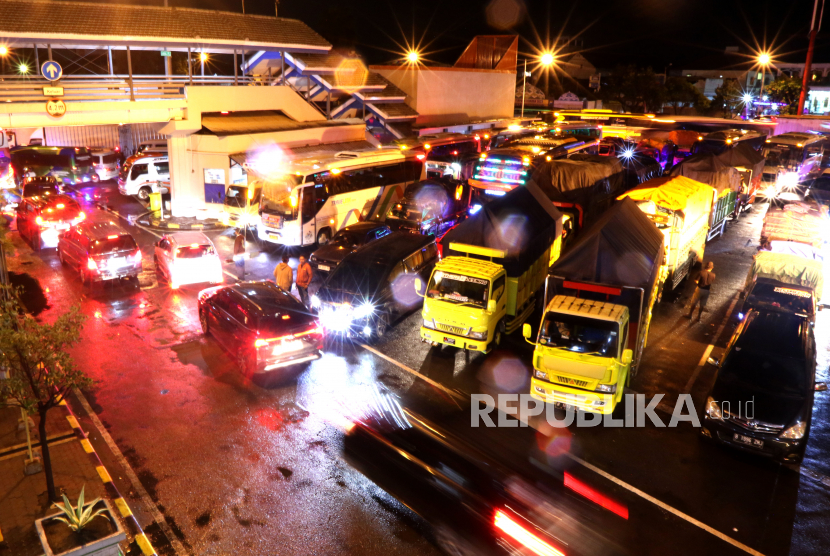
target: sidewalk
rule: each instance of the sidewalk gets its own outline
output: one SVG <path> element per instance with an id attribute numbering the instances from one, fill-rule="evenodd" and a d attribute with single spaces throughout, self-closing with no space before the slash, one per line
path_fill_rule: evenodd
<path id="1" fill-rule="evenodd" d="M 17 421 L 20 416 L 20 408 L 1 408 L 0 413 L 0 531 L 4 540 L 0 545 L 0 555 L 19 556 L 41 556 L 43 551 L 34 526 L 34 520 L 56 512 L 47 501 L 45 476 L 43 472 L 28 476 L 23 473 L 24 462 L 27 457 L 25 431 L 17 432 Z M 85 487 L 86 500 L 105 496 L 105 488 L 91 462 L 74 433 L 66 418 L 66 412 L 62 406 L 50 410 L 47 419 L 47 436 L 50 440 L 50 451 L 56 488 L 59 494 L 64 491 L 72 502 L 76 502 L 81 488 Z M 38 417 L 33 417 L 36 433 Z M 33 438 L 33 448 L 40 441 Z M 13 451 L 22 446 L 23 450 Z"/>

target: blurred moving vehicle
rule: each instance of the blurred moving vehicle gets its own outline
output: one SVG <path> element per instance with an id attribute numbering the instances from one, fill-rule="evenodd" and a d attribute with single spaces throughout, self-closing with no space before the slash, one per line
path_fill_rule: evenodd
<path id="1" fill-rule="evenodd" d="M 21 199 L 16 208 L 17 229 L 20 234 L 32 247 L 36 252 L 44 248 L 57 248 L 60 233 L 81 222 L 86 216 L 76 201 L 68 196 L 60 194 L 50 194 L 42 196 L 34 196 Z"/>
<path id="2" fill-rule="evenodd" d="M 92 155 L 89 149 L 85 147 L 59 147 L 25 146 L 11 148 L 11 157 L 17 182 L 29 177 L 54 176 L 61 184 L 70 185 L 99 181 L 94 169 Z"/>
<path id="3" fill-rule="evenodd" d="M 126 161 L 118 177 L 118 188 L 121 195 L 135 196 L 145 202 L 151 193 L 166 192 L 170 185 L 170 174 L 168 156 L 147 155 Z"/>
<path id="4" fill-rule="evenodd" d="M 0 154 L 0 189 L 12 189 L 16 187 L 17 181 L 15 178 L 15 171 L 12 163 L 10 151 L 6 137 L 1 128 L 0 130 Z"/>
<path id="5" fill-rule="evenodd" d="M 328 274 L 349 254 L 372 241 L 383 237 L 391 233 L 390 227 L 385 224 L 374 222 L 359 222 L 345 227 L 336 233 L 328 243 L 320 247 L 310 255 L 309 262 L 316 267 L 319 272 Z"/>
<path id="6" fill-rule="evenodd" d="M 297 299 L 280 289 L 271 281 L 240 282 L 233 285 L 212 287 L 201 291 L 198 295 L 198 311 L 201 328 L 205 335 L 210 335 L 235 358 L 240 371 L 245 377 L 254 381 L 265 380 L 270 376 L 281 380 L 293 378 L 310 362 L 320 358 L 323 345 L 324 333 L 317 320 Z"/>
<path id="7" fill-rule="evenodd" d="M 712 132 L 698 136 L 697 140 L 692 147 L 692 154 L 706 153 L 710 153 L 718 155 L 723 153 L 730 149 L 742 145 L 746 145 L 756 151 L 760 151 L 764 147 L 767 134 L 761 131 L 746 129 L 728 129 Z"/>
<path id="8" fill-rule="evenodd" d="M 791 313 L 758 311 L 752 308 L 738 326 L 727 347 L 722 363 L 710 357 L 709 362 L 718 368 L 715 382 L 707 399 L 701 434 L 720 443 L 753 453 L 774 458 L 782 462 L 799 463 L 803 457 L 810 430 L 815 385 L 816 351 L 813 327 L 807 317 Z"/>
<path id="9" fill-rule="evenodd" d="M 376 392 L 371 401 L 346 427 L 344 454 L 346 461 L 380 487 L 426 521 L 433 529 L 436 542 L 445 553 L 456 556 L 619 556 L 627 552 L 615 543 L 627 537 L 628 506 L 605 494 L 596 486 L 548 466 L 545 455 L 538 449 L 536 431 L 526 428 L 505 428 L 471 425 L 471 412 L 476 413 L 467 401 L 450 397 L 425 386 L 424 393 L 405 407 L 392 395 Z M 487 417 L 501 422 L 514 420 L 495 408 Z"/>
<path id="10" fill-rule="evenodd" d="M 381 339 L 395 321 L 415 308 L 421 301 L 420 294 L 415 291 L 416 280 L 426 281 L 438 259 L 438 252 L 434 238 L 403 232 L 393 232 L 381 238 L 371 242 L 345 257 L 329 276 L 311 300 L 312 306 L 318 311 L 322 325 L 329 331 L 350 336 Z"/>
<path id="11" fill-rule="evenodd" d="M 62 265 L 72 268 L 78 271 L 84 284 L 127 278 L 135 281 L 136 288 L 138 284 L 138 276 L 142 269 L 142 253 L 134 239 L 130 234 L 112 222 L 81 222 L 60 236 L 57 247 L 58 256 Z"/>
<path id="12" fill-rule="evenodd" d="M 119 176 L 119 157 L 117 151 L 106 149 L 94 149 L 90 152 L 93 159 L 93 165 L 96 173 L 100 181 L 105 181 L 115 179 Z"/>
<path id="13" fill-rule="evenodd" d="M 470 207 L 471 189 L 466 183 L 450 178 L 419 181 L 408 186 L 402 198 L 390 208 L 384 221 L 392 230 L 439 236 L 465 218 Z"/>
<path id="14" fill-rule="evenodd" d="M 769 137 L 765 141 L 763 152 L 765 163 L 762 180 L 762 187 L 770 187 L 777 193 L 794 186 L 800 181 L 820 173 L 822 169 L 828 138 L 822 135 L 806 132 L 789 132 Z"/>
<path id="15" fill-rule="evenodd" d="M 638 368 L 647 340 L 652 314 L 665 274 L 662 263 L 664 254 L 664 236 L 630 199 L 623 199 L 606 212 L 591 228 L 587 229 L 551 268 L 545 286 L 545 307 L 535 341 L 531 341 L 532 331 L 530 324 L 523 325 L 523 337 L 534 345 L 533 369 L 529 392 L 533 397 L 563 408 L 611 415 L 623 396 L 623 391 Z"/>
<path id="16" fill-rule="evenodd" d="M 223 283 L 222 262 L 213 243 L 204 233 L 196 231 L 183 231 L 164 235 L 159 241 L 155 243 L 153 259 L 157 274 L 166 279 L 172 289 L 177 289 L 183 285 L 209 282 L 214 283 Z"/>
<path id="17" fill-rule="evenodd" d="M 478 212 L 448 232 L 441 240 L 443 258 L 436 264 L 426 287 L 420 331 L 421 340 L 434 346 L 447 345 L 471 351 L 490 352 L 500 344 L 505 334 L 511 334 L 527 320 L 535 308 L 550 265 L 558 258 L 561 246 L 562 216 L 537 189 L 534 196 L 535 185 L 530 185 L 512 191 L 505 196 L 486 205 Z M 415 283 L 419 294 L 423 286 Z"/>

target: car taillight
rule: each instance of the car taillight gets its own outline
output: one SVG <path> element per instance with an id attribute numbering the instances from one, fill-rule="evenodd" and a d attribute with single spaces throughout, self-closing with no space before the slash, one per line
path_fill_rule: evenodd
<path id="1" fill-rule="evenodd" d="M 87 266 L 89 270 L 93 270 L 97 271 L 98 269 L 96 262 L 91 258 L 88 258 Z"/>
<path id="2" fill-rule="evenodd" d="M 560 551 L 527 529 L 504 512 L 500 510 L 495 512 L 494 521 L 494 525 L 506 535 L 526 548 L 538 556 L 566 556 Z"/>
<path id="3" fill-rule="evenodd" d="M 37 216 L 36 219 L 36 223 L 41 226 L 44 225 L 44 221 L 42 217 L 41 216 Z"/>
<path id="4" fill-rule="evenodd" d="M 141 262 L 142 258 L 142 253 L 140 249 L 139 249 L 133 254 L 133 258 L 135 264 Z"/>
<path id="5" fill-rule="evenodd" d="M 264 339 L 256 339 L 254 344 L 256 348 L 264 347 L 268 345 L 269 341 Z"/>

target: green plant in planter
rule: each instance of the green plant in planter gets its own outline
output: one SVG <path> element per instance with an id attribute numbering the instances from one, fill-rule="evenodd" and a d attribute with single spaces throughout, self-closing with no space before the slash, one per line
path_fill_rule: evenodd
<path id="1" fill-rule="evenodd" d="M 64 503 L 55 502 L 52 506 L 62 511 L 65 517 L 56 517 L 53 519 L 66 523 L 71 530 L 77 533 L 81 532 L 94 518 L 101 516 L 105 517 L 106 508 L 100 508 L 93 513 L 93 509 L 101 499 L 100 497 L 91 502 L 85 510 L 84 507 L 84 487 L 82 487 L 78 501 L 77 506 L 73 507 L 66 495 L 62 494 Z"/>

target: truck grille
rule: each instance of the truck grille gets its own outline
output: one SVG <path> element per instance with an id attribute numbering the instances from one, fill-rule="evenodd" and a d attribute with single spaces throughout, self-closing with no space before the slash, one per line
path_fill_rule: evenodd
<path id="1" fill-rule="evenodd" d="M 436 323 L 437 328 L 442 331 L 447 332 L 458 335 L 466 335 L 466 329 L 460 327 L 456 327 L 440 323 Z"/>
<path id="2" fill-rule="evenodd" d="M 783 428 L 784 427 L 750 419 L 747 419 L 725 412 L 725 414 L 731 422 L 747 430 L 762 433 L 773 433 L 775 434 L 780 433 Z"/>
<path id="3" fill-rule="evenodd" d="M 582 388 L 588 388 L 588 382 L 586 381 L 577 380 L 562 376 L 556 376 L 557 382 L 568 385 L 576 386 Z"/>

